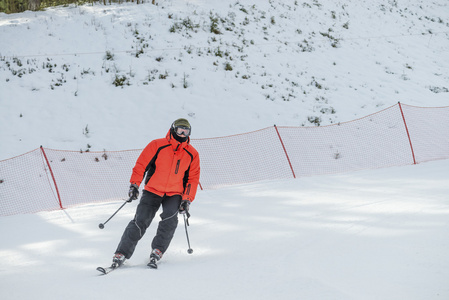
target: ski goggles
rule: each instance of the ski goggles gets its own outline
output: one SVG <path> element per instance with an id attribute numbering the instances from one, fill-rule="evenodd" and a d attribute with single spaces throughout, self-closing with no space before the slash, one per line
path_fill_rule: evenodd
<path id="1" fill-rule="evenodd" d="M 175 133 L 179 136 L 182 135 L 186 136 L 187 137 L 189 136 L 191 131 L 190 128 L 189 128 L 185 126 L 178 126 L 174 128 Z"/>

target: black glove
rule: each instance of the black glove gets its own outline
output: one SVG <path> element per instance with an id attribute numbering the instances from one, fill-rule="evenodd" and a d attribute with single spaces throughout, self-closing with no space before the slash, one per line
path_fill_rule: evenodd
<path id="1" fill-rule="evenodd" d="M 189 215 L 189 211 L 190 201 L 188 200 L 182 200 L 182 201 L 179 208 L 179 213 L 181 214 L 185 214 Z"/>
<path id="2" fill-rule="evenodd" d="M 139 194 L 139 186 L 136 184 L 131 184 L 128 195 L 129 195 L 130 199 L 126 202 L 131 202 L 132 200 L 136 200 L 138 198 Z"/>

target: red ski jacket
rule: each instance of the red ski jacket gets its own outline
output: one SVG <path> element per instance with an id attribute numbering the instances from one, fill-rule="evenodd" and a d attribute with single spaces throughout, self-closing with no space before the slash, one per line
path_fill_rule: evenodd
<path id="1" fill-rule="evenodd" d="M 181 143 L 174 139 L 169 131 L 165 138 L 157 139 L 150 142 L 144 149 L 137 160 L 130 180 L 131 184 L 136 184 L 140 186 L 146 173 L 144 189 L 160 196 L 166 195 L 170 196 L 177 195 L 182 195 L 183 200 L 193 201 L 196 194 L 200 176 L 200 166 L 199 155 L 196 149 L 190 143 L 190 138 L 185 142 Z"/>

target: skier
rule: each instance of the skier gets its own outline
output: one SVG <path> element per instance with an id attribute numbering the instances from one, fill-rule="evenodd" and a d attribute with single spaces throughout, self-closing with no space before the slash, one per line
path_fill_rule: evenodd
<path id="1" fill-rule="evenodd" d="M 178 212 L 182 214 L 188 213 L 190 203 L 194 200 L 200 176 L 200 164 L 198 152 L 190 143 L 191 126 L 187 119 L 180 118 L 173 122 L 170 129 L 165 138 L 153 140 L 143 150 L 137 160 L 130 179 L 129 201 L 136 200 L 139 195 L 139 187 L 146 173 L 144 189 L 133 220 L 127 225 L 113 258 L 113 265 L 118 266 L 122 265 L 124 261 L 132 256 L 138 242 L 143 236 L 161 205 L 163 210 L 160 216 L 162 220 L 158 224 L 157 232 L 152 242 L 152 250 L 148 267 L 157 268 L 157 263 L 166 251 L 172 239 L 178 223 Z"/>

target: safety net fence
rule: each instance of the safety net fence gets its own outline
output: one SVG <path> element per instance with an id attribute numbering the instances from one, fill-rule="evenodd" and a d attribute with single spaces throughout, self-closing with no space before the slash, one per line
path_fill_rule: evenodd
<path id="1" fill-rule="evenodd" d="M 307 176 L 331 174 L 366 169 L 391 167 L 449 158 L 449 107 L 432 107 L 428 108 L 405 105 L 399 103 L 377 113 L 352 121 L 327 126 L 303 127 L 274 126 L 252 132 L 224 137 L 190 140 L 200 154 L 201 168 L 200 189 L 212 189 L 230 185 L 247 183 L 264 180 L 295 178 Z M 0 161 L 0 216 L 29 213 L 66 208 L 81 204 L 104 202 L 126 198 L 132 169 L 142 149 L 119 151 L 89 152 L 58 150 L 41 147 L 27 153 L 8 159 Z"/>

